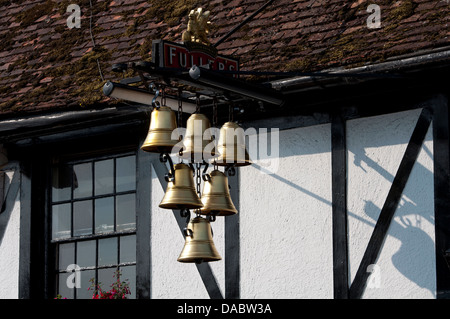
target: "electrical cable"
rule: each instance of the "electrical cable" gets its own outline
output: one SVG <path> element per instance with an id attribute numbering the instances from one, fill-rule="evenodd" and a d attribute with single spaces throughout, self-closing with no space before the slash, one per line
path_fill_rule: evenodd
<path id="1" fill-rule="evenodd" d="M 92 10 L 93 6 L 92 4 L 92 0 L 90 0 L 90 9 L 89 30 L 93 46 L 93 48 L 94 50 L 96 46 L 92 31 L 92 16 L 93 12 Z M 100 59 L 96 58 L 96 61 L 101 79 L 103 82 L 104 80 L 104 79 L 100 64 L 99 60 Z"/>

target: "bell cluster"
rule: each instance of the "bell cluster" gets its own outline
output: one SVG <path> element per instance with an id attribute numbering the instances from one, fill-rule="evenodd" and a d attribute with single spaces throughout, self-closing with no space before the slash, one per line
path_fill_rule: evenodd
<path id="1" fill-rule="evenodd" d="M 235 167 L 246 166 L 252 164 L 245 146 L 245 139 L 242 128 L 236 122 L 230 121 L 222 125 L 217 145 L 213 135 L 204 133 L 211 129 L 211 123 L 205 115 L 200 113 L 200 107 L 187 119 L 185 135 L 181 136 L 174 134 L 178 128 L 176 114 L 170 107 L 156 103 L 151 113 L 150 124 L 147 136 L 141 147 L 143 151 L 155 153 L 159 153 L 161 162 L 169 162 L 170 166 L 166 175 L 167 187 L 159 207 L 164 209 L 179 210 L 182 217 L 187 217 L 187 225 L 184 229 L 185 244 L 180 255 L 177 260 L 183 263 L 196 263 L 217 261 L 222 259 L 215 246 L 212 237 L 211 222 L 215 221 L 217 216 L 229 216 L 239 213 L 232 201 L 229 191 L 228 176 L 233 176 Z M 174 165 L 170 156 L 171 152 L 178 157 L 180 162 Z M 189 210 L 193 210 L 197 216 L 191 219 Z M 208 165 L 213 165 L 213 170 L 207 174 Z M 215 146 L 208 151 L 204 150 L 211 145 Z M 200 192 L 200 186 L 203 179 L 203 188 Z M 224 167 L 224 172 L 220 171 L 218 167 Z"/>

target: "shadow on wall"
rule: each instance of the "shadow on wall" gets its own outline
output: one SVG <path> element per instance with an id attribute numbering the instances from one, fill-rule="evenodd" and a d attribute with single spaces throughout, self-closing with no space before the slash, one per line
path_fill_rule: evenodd
<path id="1" fill-rule="evenodd" d="M 425 220 L 434 225 L 434 211 L 429 209 L 433 207 L 433 198 L 424 196 L 415 202 L 411 200 L 417 194 L 410 194 L 412 188 L 405 187 L 400 204 L 396 211 L 389 230 L 389 236 L 393 236 L 401 242 L 401 245 L 397 252 L 392 255 L 392 263 L 400 273 L 420 287 L 428 290 L 436 298 L 436 293 L 434 284 L 435 278 L 430 274 L 424 273 L 420 270 L 430 269 L 430 259 L 423 257 L 423 252 L 430 252 L 430 258 L 434 258 L 434 241 L 421 227 L 422 221 Z M 285 178 L 275 173 L 267 171 L 262 167 L 254 163 L 253 166 L 257 169 L 275 179 L 331 207 L 332 203 L 328 200 Z M 364 209 L 365 218 L 352 212 L 348 211 L 349 216 L 369 225 L 373 228 L 377 221 L 381 208 L 376 206 L 373 202 L 367 200 Z M 361 155 L 355 159 L 354 164 L 365 171 L 361 164 L 364 162 L 366 165 L 374 170 L 384 178 L 392 183 L 394 176 L 370 158 L 361 154 L 365 154 L 364 150 L 354 153 Z M 414 167 L 415 175 L 421 180 L 433 180 L 433 173 L 418 162 L 416 162 Z M 421 149 L 432 159 L 432 153 L 424 144 Z"/>
<path id="2" fill-rule="evenodd" d="M 435 245 L 433 239 L 421 228 L 424 220 L 434 225 L 434 213 L 433 208 L 434 199 L 429 196 L 422 196 L 417 199 L 417 190 L 413 195 L 411 192 L 413 188 L 406 186 L 403 192 L 402 198 L 389 228 L 389 236 L 393 236 L 401 242 L 401 246 L 396 253 L 391 256 L 392 263 L 400 273 L 420 287 L 428 290 L 436 298 L 436 288 L 434 284 L 435 279 L 433 274 L 422 272 L 430 267 L 430 259 L 424 257 L 424 252 L 430 252 L 429 258 L 434 258 Z M 349 212 L 349 214 L 361 221 L 374 226 L 382 209 L 370 201 L 365 201 L 364 213 L 370 220 L 365 220 Z M 358 165 L 362 170 L 361 162 L 365 163 L 386 179 L 392 183 L 394 176 L 388 172 L 382 167 L 367 156 L 363 158 L 358 158 Z M 433 179 L 433 173 L 418 162 L 416 162 L 414 167 L 416 179 L 421 181 Z M 425 144 L 421 149 L 432 159 L 432 154 Z"/>

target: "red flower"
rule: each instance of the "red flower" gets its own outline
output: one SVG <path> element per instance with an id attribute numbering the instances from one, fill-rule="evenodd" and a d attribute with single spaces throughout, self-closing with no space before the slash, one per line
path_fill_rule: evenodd
<path id="1" fill-rule="evenodd" d="M 127 299 L 127 295 L 131 294 L 127 280 L 124 281 L 120 281 L 120 271 L 117 270 L 113 276 L 118 278 L 111 286 L 110 291 L 104 292 L 101 287 L 101 284 L 95 285 L 95 281 L 94 278 L 90 279 L 92 285 L 88 290 L 93 287 L 94 293 L 92 299 Z"/>

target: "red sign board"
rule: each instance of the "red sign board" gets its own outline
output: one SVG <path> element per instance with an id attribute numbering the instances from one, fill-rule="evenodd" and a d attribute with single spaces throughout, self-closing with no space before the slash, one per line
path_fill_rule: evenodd
<path id="1" fill-rule="evenodd" d="M 153 48 L 153 62 L 160 67 L 173 68 L 190 68 L 194 65 L 199 66 L 204 66 L 209 65 L 210 69 L 214 70 L 239 71 L 239 61 L 231 57 L 217 55 L 215 48 L 202 45 L 185 45 L 178 43 L 171 42 L 163 40 L 157 40 L 152 42 Z"/>

